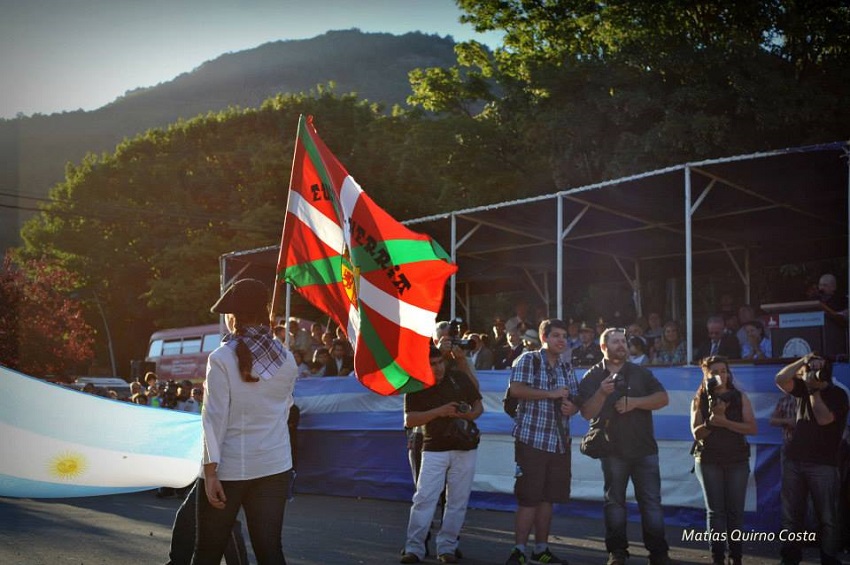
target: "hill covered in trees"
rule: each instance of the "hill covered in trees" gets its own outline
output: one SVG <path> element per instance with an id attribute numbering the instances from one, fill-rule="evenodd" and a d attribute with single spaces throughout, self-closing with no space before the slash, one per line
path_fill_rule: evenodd
<path id="1" fill-rule="evenodd" d="M 408 74 L 414 68 L 447 66 L 455 62 L 453 39 L 411 32 L 402 36 L 346 30 L 330 32 L 308 40 L 277 41 L 248 50 L 225 54 L 169 81 L 153 87 L 135 89 L 100 109 L 0 120 L 0 184 L 3 188 L 0 212 L 0 247 L 6 248 L 20 243 L 18 231 L 40 202 L 32 198 L 46 198 L 49 187 L 63 179 L 66 163 L 79 163 L 87 153 L 111 152 L 121 140 L 184 119 L 234 106 L 244 108 L 257 107 L 266 99 L 280 93 L 298 93 L 313 90 L 318 85 L 333 82 L 340 93 L 356 92 L 361 99 L 382 104 L 387 110 L 396 104 L 403 104 L 410 93 Z"/>

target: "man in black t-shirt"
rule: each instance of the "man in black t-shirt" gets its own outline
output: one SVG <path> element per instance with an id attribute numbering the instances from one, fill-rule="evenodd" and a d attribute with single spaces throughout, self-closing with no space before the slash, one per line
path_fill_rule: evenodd
<path id="1" fill-rule="evenodd" d="M 820 544 L 821 565 L 840 565 L 841 536 L 838 521 L 838 507 L 840 496 L 840 487 L 838 465 L 838 451 L 848 414 L 848 399 L 845 391 L 832 384 L 831 362 L 811 353 L 786 366 L 777 373 L 775 380 L 778 387 L 797 399 L 796 423 L 790 439 L 785 446 L 785 455 L 782 472 L 782 527 L 793 533 L 805 532 L 804 523 L 808 497 L 812 497 L 817 520 L 821 527 L 816 538 Z M 802 541 L 784 541 L 781 549 L 782 565 L 798 565 L 802 558 Z M 798 536 L 790 535 L 791 540 Z"/>
<path id="2" fill-rule="evenodd" d="M 610 456 L 601 458 L 604 486 L 605 544 L 609 554 L 608 565 L 624 565 L 628 557 L 626 491 L 630 479 L 632 483 L 640 511 L 644 545 L 649 552 L 649 565 L 670 565 L 669 546 L 666 540 L 663 511 L 661 504 L 661 483 L 657 444 L 654 435 L 652 411 L 665 407 L 670 400 L 663 386 L 648 369 L 628 362 L 628 349 L 625 331 L 621 328 L 608 328 L 600 335 L 600 345 L 604 358 L 584 375 L 579 385 L 579 398 L 581 415 L 591 421 L 591 426 L 606 426 L 614 451 Z"/>
<path id="3" fill-rule="evenodd" d="M 483 413 L 482 397 L 469 375 L 470 371 L 466 357 L 462 354 L 456 359 L 459 370 L 447 370 L 445 358 L 436 347 L 432 347 L 429 360 L 436 382 L 433 387 L 405 395 L 405 428 L 424 427 L 421 465 L 412 504 L 404 552 L 400 563 L 420 563 L 426 554 L 425 542 L 440 495 L 445 489 L 446 499 L 441 526 L 436 539 L 438 559 L 445 564 L 457 562 L 456 554 L 458 535 L 463 524 L 475 472 L 477 441 L 467 442 L 461 429 L 474 425 L 473 421 Z"/>

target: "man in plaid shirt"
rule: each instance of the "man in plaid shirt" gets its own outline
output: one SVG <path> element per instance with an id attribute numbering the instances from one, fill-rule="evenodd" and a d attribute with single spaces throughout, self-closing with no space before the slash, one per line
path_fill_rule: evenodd
<path id="1" fill-rule="evenodd" d="M 576 413 L 579 407 L 572 402 L 577 398 L 578 386 L 571 367 L 564 359 L 567 348 L 568 325 L 559 319 L 544 320 L 538 328 L 542 346 L 539 351 L 524 352 L 517 360 L 511 371 L 510 395 L 519 400 L 514 432 L 516 468 L 515 492 L 518 502 L 515 524 L 515 545 L 505 565 L 523 565 L 529 562 L 526 548 L 532 527 L 535 532 L 535 547 L 531 554 L 531 563 L 560 564 L 568 563 L 553 555 L 547 545 L 553 511 L 553 503 L 566 503 L 570 496 L 571 468 L 569 417 Z"/>

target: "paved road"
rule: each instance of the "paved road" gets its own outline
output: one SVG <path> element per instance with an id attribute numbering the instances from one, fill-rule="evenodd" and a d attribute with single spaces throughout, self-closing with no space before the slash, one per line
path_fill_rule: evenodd
<path id="1" fill-rule="evenodd" d="M 0 565 L 126 565 L 165 564 L 170 538 L 170 526 L 180 501 L 176 499 L 157 499 L 152 492 L 77 499 L 43 500 L 0 498 Z M 396 563 L 403 541 L 409 507 L 407 503 L 362 499 L 300 495 L 288 506 L 283 537 L 288 565 L 332 565 Z M 462 536 L 465 565 L 503 564 L 512 541 L 513 513 L 470 510 Z M 601 523 L 592 519 L 555 516 L 553 528 L 553 549 L 568 558 L 573 565 L 605 564 Z M 709 561 L 704 543 L 682 541 L 682 528 L 668 528 L 668 536 L 674 560 L 687 565 L 705 564 Z M 748 565 L 777 564 L 778 542 L 745 543 Z M 635 544 L 630 564 L 646 563 L 646 551 Z M 630 524 L 630 540 L 640 540 L 639 524 Z M 816 563 L 816 550 L 808 549 L 806 563 Z"/>

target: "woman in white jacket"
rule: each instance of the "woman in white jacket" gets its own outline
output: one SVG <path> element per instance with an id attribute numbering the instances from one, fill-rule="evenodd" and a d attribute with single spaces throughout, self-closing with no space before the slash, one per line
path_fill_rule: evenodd
<path id="1" fill-rule="evenodd" d="M 221 346 L 209 355 L 202 415 L 203 439 L 203 468 L 197 491 L 197 533 L 192 565 L 219 564 L 239 509 L 244 509 L 252 546 L 259 565 L 285 565 L 281 539 L 284 514 L 292 472 L 291 446 L 287 423 L 297 371 L 293 356 L 280 341 L 274 339 L 269 327 L 268 290 L 263 283 L 254 279 L 242 279 L 231 286 L 211 308 L 214 313 L 225 314 L 229 333 L 224 338 Z"/>

